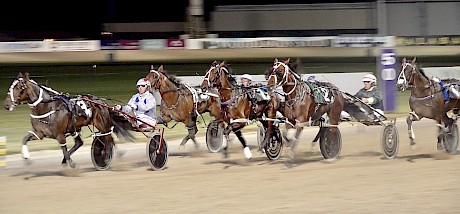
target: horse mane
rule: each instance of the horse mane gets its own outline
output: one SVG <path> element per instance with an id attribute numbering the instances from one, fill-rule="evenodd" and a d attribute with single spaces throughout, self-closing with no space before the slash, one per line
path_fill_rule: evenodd
<path id="1" fill-rule="evenodd" d="M 223 65 L 223 69 L 224 68 L 228 71 L 227 75 L 228 73 L 227 77 L 228 81 L 233 85 L 237 85 L 237 81 L 235 77 L 233 76 L 232 75 L 232 70 L 229 66 L 228 64 L 224 63 Z"/>
<path id="2" fill-rule="evenodd" d="M 163 72 L 162 72 L 167 78 L 167 79 L 171 81 L 175 86 L 180 88 L 183 85 L 181 80 L 174 75 L 169 73 L 168 71 L 163 69 Z"/>
<path id="3" fill-rule="evenodd" d="M 429 79 L 429 78 L 426 74 L 422 68 L 418 68 L 415 64 L 415 66 L 423 76 L 427 79 Z"/>
<path id="4" fill-rule="evenodd" d="M 301 78 L 300 74 L 296 71 L 300 64 L 300 59 L 297 59 L 295 63 L 289 63 L 287 64 L 291 71 L 292 72 L 293 72 L 295 77 L 299 79 L 301 79 Z"/>

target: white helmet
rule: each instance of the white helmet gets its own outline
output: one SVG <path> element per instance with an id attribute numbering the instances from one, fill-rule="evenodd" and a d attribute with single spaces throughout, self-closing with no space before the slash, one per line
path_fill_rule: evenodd
<path id="1" fill-rule="evenodd" d="M 252 81 L 252 79 L 251 75 L 247 74 L 245 74 L 241 76 L 240 79 L 243 79 L 244 78 L 249 80 Z"/>
<path id="2" fill-rule="evenodd" d="M 138 80 L 136 84 L 136 86 L 144 85 L 145 86 L 150 86 L 150 81 L 146 78 L 142 78 Z"/>
<path id="3" fill-rule="evenodd" d="M 363 82 L 368 81 L 372 83 L 376 83 L 377 81 L 377 79 L 374 75 L 370 74 L 366 74 L 363 78 L 362 80 Z"/>

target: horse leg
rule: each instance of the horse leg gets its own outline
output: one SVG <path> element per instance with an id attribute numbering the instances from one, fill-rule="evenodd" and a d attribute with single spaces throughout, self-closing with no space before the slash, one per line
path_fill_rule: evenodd
<path id="1" fill-rule="evenodd" d="M 82 140 L 79 132 L 76 132 L 75 135 L 72 136 L 74 139 L 75 144 L 74 145 L 68 152 L 69 152 L 69 156 L 70 156 L 83 145 L 83 140 Z"/>
<path id="2" fill-rule="evenodd" d="M 231 125 L 227 125 L 224 130 L 223 133 L 225 137 L 226 141 L 225 147 L 223 148 L 223 152 L 224 158 L 228 158 L 228 147 L 230 143 L 230 139 L 229 135 L 232 129 L 231 130 Z"/>
<path id="3" fill-rule="evenodd" d="M 25 136 L 24 136 L 22 144 L 21 152 L 23 159 L 27 159 L 26 160 L 30 158 L 30 155 L 27 144 L 29 140 L 30 141 L 37 140 L 43 138 L 43 136 L 39 136 L 33 132 L 31 131 Z"/>
<path id="4" fill-rule="evenodd" d="M 59 143 L 61 146 L 61 150 L 63 151 L 63 155 L 64 157 L 61 163 L 62 166 L 65 167 L 68 165 L 70 165 L 70 167 L 75 168 L 75 164 L 71 158 L 70 159 L 70 154 L 68 150 L 67 149 L 66 140 L 64 135 L 59 135 L 56 139 Z"/>
<path id="5" fill-rule="evenodd" d="M 194 125 L 190 127 L 187 127 L 188 131 L 188 134 L 189 135 L 185 136 L 180 145 L 181 147 L 185 146 L 186 142 L 190 139 L 194 142 L 196 148 L 198 149 L 199 146 L 196 139 L 196 134 L 198 130 L 196 125 Z"/>
<path id="6" fill-rule="evenodd" d="M 243 152 L 246 159 L 250 159 L 252 158 L 252 154 L 249 147 L 248 147 L 246 142 L 243 136 L 242 137 L 241 129 L 240 129 L 236 131 L 234 131 L 234 132 L 237 137 L 240 141 L 243 147 Z"/>
<path id="7" fill-rule="evenodd" d="M 410 143 L 411 149 L 414 150 L 415 150 L 416 147 L 415 136 L 413 129 L 412 123 L 413 121 L 413 116 L 412 114 L 410 115 L 406 118 L 406 122 L 408 126 L 408 132 Z"/>
<path id="8" fill-rule="evenodd" d="M 445 121 L 446 126 L 445 126 L 441 123 L 439 123 L 435 124 L 439 127 L 438 131 L 437 142 L 437 150 L 439 150 L 440 151 L 445 149 L 445 144 L 443 144 L 443 142 L 446 143 L 447 139 L 448 138 L 446 138 L 449 131 L 449 126 L 453 123 L 450 123 L 454 121 L 451 119 L 446 117 L 447 121 Z M 452 121 L 448 121 L 451 120 L 452 120 Z"/>

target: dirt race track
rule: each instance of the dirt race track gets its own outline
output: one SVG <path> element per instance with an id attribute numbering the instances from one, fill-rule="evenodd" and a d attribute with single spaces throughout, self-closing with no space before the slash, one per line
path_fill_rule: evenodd
<path id="1" fill-rule="evenodd" d="M 185 148 L 178 148 L 178 141 L 169 141 L 170 155 L 167 168 L 162 171 L 151 171 L 145 159 L 145 142 L 122 144 L 118 147 L 127 152 L 123 157 L 114 159 L 112 169 L 107 171 L 95 171 L 92 165 L 87 145 L 76 153 L 74 159 L 79 165 L 78 170 L 61 169 L 60 162 L 62 157 L 59 151 L 49 151 L 32 153 L 33 165 L 24 165 L 18 155 L 8 157 L 8 166 L 0 172 L 0 213 L 220 213 L 431 213 L 460 213 L 460 156 L 446 154 L 436 150 L 436 129 L 433 121 L 425 119 L 413 124 L 419 147 L 414 151 L 410 150 L 405 120 L 398 120 L 397 124 L 400 140 L 400 146 L 397 158 L 392 160 L 385 160 L 381 154 L 380 145 L 381 126 L 367 127 L 361 124 L 342 123 L 340 127 L 343 141 L 343 148 L 339 160 L 325 161 L 318 150 L 310 151 L 310 142 L 317 127 L 307 128 L 297 150 L 296 166 L 285 169 L 286 147 L 281 160 L 269 162 L 265 155 L 257 152 L 254 133 L 245 133 L 246 138 L 252 146 L 254 157 L 248 161 L 244 159 L 240 145 L 235 138 L 231 145 L 231 153 L 229 159 L 223 159 L 220 153 L 209 153 L 205 150 L 204 139 L 200 138 L 201 150 L 196 151 L 190 142 Z"/>

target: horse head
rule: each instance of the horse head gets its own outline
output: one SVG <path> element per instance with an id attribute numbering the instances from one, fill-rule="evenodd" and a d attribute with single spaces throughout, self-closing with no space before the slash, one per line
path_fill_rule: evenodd
<path id="1" fill-rule="evenodd" d="M 397 89 L 400 91 L 404 91 L 408 88 L 413 86 L 414 84 L 414 80 L 415 74 L 419 73 L 416 64 L 416 57 L 415 57 L 411 60 L 406 60 L 406 58 L 403 58 L 400 72 L 398 76 L 397 85 Z"/>
<path id="2" fill-rule="evenodd" d="M 158 90 L 159 90 L 161 86 L 162 76 L 164 79 L 164 75 L 161 74 L 165 71 L 163 71 L 163 65 L 161 65 L 161 66 L 156 69 L 158 70 L 153 69 L 153 67 L 151 67 L 149 74 L 145 77 L 150 81 L 151 87 L 151 89 Z"/>
<path id="3" fill-rule="evenodd" d="M 33 100 L 38 100 L 39 98 L 33 87 L 34 84 L 30 81 L 29 73 L 24 73 L 24 74 L 20 72 L 17 77 L 12 83 L 7 94 L 7 96 L 4 101 L 4 108 L 10 111 L 13 111 L 16 106 L 23 102 L 26 102 L 31 103 L 35 101 Z"/>
<path id="4" fill-rule="evenodd" d="M 300 81 L 300 77 L 295 71 L 299 63 L 298 62 L 298 61 L 294 64 L 290 64 L 290 59 L 288 59 L 284 61 L 279 61 L 276 57 L 275 59 L 272 68 L 267 71 L 266 72 L 266 76 L 269 74 L 267 82 L 267 87 L 271 89 L 272 90 L 280 86 L 287 85 L 291 83 L 293 83 L 294 89 L 297 82 L 299 79 Z"/>
<path id="5" fill-rule="evenodd" d="M 219 63 L 218 61 L 214 61 L 211 65 L 206 71 L 206 73 L 203 80 L 201 84 L 201 88 L 203 92 L 207 92 L 210 88 L 216 87 L 217 84 L 220 84 L 220 69 L 223 65 L 224 67 L 225 62 L 223 62 Z"/>

